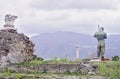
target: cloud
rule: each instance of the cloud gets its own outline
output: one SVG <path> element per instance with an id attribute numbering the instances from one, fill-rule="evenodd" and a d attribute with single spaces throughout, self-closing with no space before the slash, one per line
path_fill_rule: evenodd
<path id="1" fill-rule="evenodd" d="M 91 34 L 95 32 L 96 30 L 97 32 L 97 25 L 100 24 L 101 26 L 105 27 L 105 30 L 110 33 L 110 32 L 114 32 L 112 30 L 108 30 L 113 26 L 115 27 L 113 28 L 119 28 L 118 26 L 114 26 L 116 22 L 118 22 L 117 18 L 120 17 L 119 14 L 120 12 L 117 11 L 107 10 L 108 11 L 104 10 L 95 11 L 79 10 L 81 11 L 77 10 L 61 10 L 63 11 L 59 10 L 57 10 L 52 11 L 38 11 L 32 14 L 36 14 L 34 16 L 28 15 L 24 16 L 20 22 L 19 21 L 20 25 L 21 26 L 25 26 L 23 27 L 26 32 L 30 32 L 31 30 L 31 33 L 37 32 L 40 33 L 47 32 L 64 31 L 70 31 L 82 33 Z M 117 32 L 119 32 L 118 30 Z"/>
<path id="2" fill-rule="evenodd" d="M 81 33 L 92 34 L 97 31 L 97 26 L 98 24 L 104 27 L 105 27 L 105 31 L 110 34 L 111 33 L 120 33 L 119 31 L 120 27 L 119 28 L 120 23 L 118 22 L 120 22 L 119 17 L 120 19 L 120 5 L 119 7 L 120 1 L 118 0 L 33 0 L 16 0 L 6 0 L 2 1 L 0 0 L 1 3 L 0 4 L 1 5 L 0 10 L 0 26 L 1 28 L 4 24 L 4 17 L 6 13 L 8 13 L 19 16 L 18 17 L 18 18 L 15 23 L 15 24 L 18 29 L 18 31 L 29 35 L 35 35 L 39 33 L 51 32 L 62 31 L 69 31 Z"/>
<path id="3" fill-rule="evenodd" d="M 45 10 L 50 10 L 65 9 L 116 9 L 118 4 L 120 1 L 118 0 L 113 0 L 115 1 L 111 0 L 37 0 L 33 2 L 29 5 L 33 8 Z"/>

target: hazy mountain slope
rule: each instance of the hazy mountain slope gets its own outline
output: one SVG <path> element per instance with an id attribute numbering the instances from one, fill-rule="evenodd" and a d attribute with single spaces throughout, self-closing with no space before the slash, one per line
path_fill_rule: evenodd
<path id="1" fill-rule="evenodd" d="M 78 44 L 80 47 L 80 58 L 86 58 L 95 56 L 96 52 L 96 49 L 97 41 L 93 36 L 84 34 L 69 32 L 57 32 L 53 33 L 45 33 L 32 37 L 31 40 L 36 44 L 35 49 L 35 54 L 46 59 L 57 57 L 63 57 L 71 59 L 75 59 L 76 47 Z M 119 46 L 120 39 L 120 35 L 110 35 L 106 41 L 106 51 L 105 55 L 108 57 L 111 57 L 115 55 L 119 55 L 120 57 L 120 44 Z"/>

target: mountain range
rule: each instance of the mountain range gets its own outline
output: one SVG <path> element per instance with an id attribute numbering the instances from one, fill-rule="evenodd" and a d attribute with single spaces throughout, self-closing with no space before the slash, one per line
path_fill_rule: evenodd
<path id="1" fill-rule="evenodd" d="M 83 59 L 96 57 L 97 43 L 97 39 L 95 38 L 91 35 L 84 34 L 80 33 L 68 32 L 56 32 L 54 33 L 44 33 L 34 36 L 30 38 L 35 44 L 35 54 L 39 57 L 41 57 L 45 59 L 51 59 L 56 57 L 59 58 L 63 58 L 72 59 L 72 60 L 76 58 L 76 47 L 79 46 L 79 49 L 80 59 Z M 120 56 L 120 37 L 119 33 L 118 35 L 112 34 L 114 35 L 108 35 L 107 39 L 105 40 L 106 44 L 106 46 L 105 57 L 109 58 L 113 58 L 112 57 L 117 55 Z"/>

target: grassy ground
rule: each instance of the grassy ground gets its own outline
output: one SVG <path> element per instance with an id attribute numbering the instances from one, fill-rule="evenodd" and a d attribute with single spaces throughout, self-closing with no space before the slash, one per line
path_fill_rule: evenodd
<path id="1" fill-rule="evenodd" d="M 98 67 L 98 70 L 100 74 L 100 76 L 104 76 L 109 78 L 112 79 L 120 79 L 120 61 L 110 61 L 106 62 L 103 62 L 97 63 Z M 35 66 L 41 64 L 65 64 L 63 63 L 74 64 L 82 61 L 80 60 L 74 61 L 63 59 L 61 59 L 57 60 L 59 59 L 54 59 L 45 61 L 41 61 L 34 59 L 36 60 L 29 61 L 23 62 L 25 63 L 17 64 L 13 64 L 16 66 Z M 14 76 L 18 78 L 16 79 L 21 79 L 18 77 L 21 77 L 25 75 L 26 76 L 33 75 L 37 76 L 40 75 L 38 76 L 51 75 L 63 75 L 61 76 L 65 75 L 63 76 L 68 75 L 78 75 L 78 76 L 82 74 L 68 74 L 70 73 L 59 74 L 45 73 L 38 73 L 36 72 L 32 73 L 34 72 L 30 73 L 23 73 L 25 72 L 21 73 L 16 73 L 12 72 L 8 69 L 6 69 L 2 72 L 0 72 L 0 76 Z"/>
<path id="2" fill-rule="evenodd" d="M 76 61 L 69 60 L 62 58 L 63 59 L 58 59 L 54 58 L 56 59 L 48 60 L 40 61 L 36 59 L 31 61 L 27 61 L 20 64 L 15 63 L 14 65 L 25 66 L 35 66 L 41 64 L 65 64 L 63 63 L 68 64 L 73 64 L 79 62 L 80 62 L 80 60 Z"/>
<path id="3" fill-rule="evenodd" d="M 111 79 L 120 79 L 120 61 L 112 61 L 108 62 L 103 62 L 99 63 L 98 71 L 100 72 L 100 75 L 108 77 Z"/>

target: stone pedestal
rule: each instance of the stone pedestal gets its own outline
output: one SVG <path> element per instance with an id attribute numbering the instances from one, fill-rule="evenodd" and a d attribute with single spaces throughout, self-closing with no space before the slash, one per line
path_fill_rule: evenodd
<path id="1" fill-rule="evenodd" d="M 108 58 L 100 57 L 102 58 L 98 57 L 96 57 L 91 59 L 90 60 L 90 61 L 95 62 L 106 61 L 110 61 L 110 59 Z"/>
<path id="2" fill-rule="evenodd" d="M 101 60 L 102 61 L 111 61 L 109 60 L 111 59 L 107 58 L 102 57 Z"/>
<path id="3" fill-rule="evenodd" d="M 100 57 L 96 57 L 89 60 L 92 62 L 100 62 L 101 60 L 101 58 Z"/>

